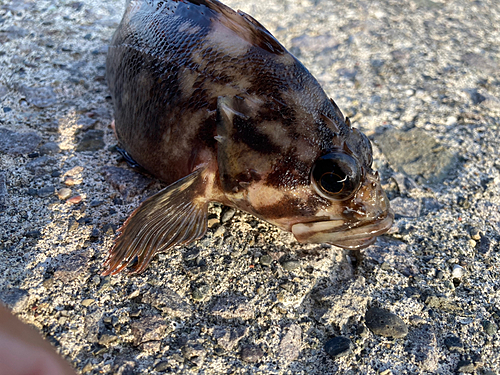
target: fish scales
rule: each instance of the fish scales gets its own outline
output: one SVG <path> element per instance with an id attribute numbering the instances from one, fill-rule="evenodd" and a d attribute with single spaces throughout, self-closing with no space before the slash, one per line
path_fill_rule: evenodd
<path id="1" fill-rule="evenodd" d="M 127 267 L 133 272 L 142 272 L 155 253 L 195 240 L 205 234 L 208 202 L 215 201 L 241 209 L 292 233 L 300 242 L 326 242 L 347 248 L 363 248 L 390 227 L 393 216 L 377 175 L 371 168 L 372 154 L 370 142 L 364 135 L 352 127 L 335 103 L 328 97 L 308 70 L 292 55 L 256 20 L 241 11 L 235 11 L 215 0 L 131 0 L 110 45 L 107 60 L 107 77 L 115 112 L 115 131 L 121 147 L 138 165 L 170 186 L 142 204 L 125 222 L 106 263 L 106 274 L 116 273 Z"/>

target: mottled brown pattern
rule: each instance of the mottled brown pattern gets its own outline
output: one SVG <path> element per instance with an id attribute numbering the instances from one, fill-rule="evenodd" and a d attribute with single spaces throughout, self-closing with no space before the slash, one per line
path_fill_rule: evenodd
<path id="1" fill-rule="evenodd" d="M 173 197 L 186 197 L 198 203 L 191 205 L 160 196 L 153 199 L 179 212 L 169 212 L 171 223 L 181 222 L 175 215 L 188 215 L 187 207 L 205 207 L 208 201 L 217 201 L 243 209 L 295 234 L 300 241 L 318 240 L 353 246 L 359 240 L 361 245 L 370 242 L 359 232 L 383 232 L 390 223 L 389 208 L 379 182 L 371 169 L 371 147 L 366 137 L 346 123 L 340 110 L 326 95 L 309 71 L 294 57 L 259 23 L 243 12 L 236 12 L 215 0 L 131 0 L 109 48 L 107 63 L 107 77 L 114 102 L 116 131 L 121 147 L 142 167 L 177 190 L 183 188 L 177 182 L 189 175 L 194 176 L 190 189 L 200 185 L 205 188 L 180 194 L 167 188 L 163 194 Z M 359 191 L 347 200 L 339 200 L 318 189 L 318 182 L 311 178 L 311 171 L 317 159 L 335 150 L 351 155 L 364 173 Z M 147 255 L 139 248 L 126 248 L 140 243 L 129 238 L 133 230 L 140 234 L 141 223 L 132 218 L 125 226 L 113 254 L 127 254 L 127 260 L 116 258 L 109 262 L 115 270 L 123 268 L 121 261 L 129 262 L 134 254 L 146 263 L 155 251 L 148 246 Z M 197 219 L 185 218 L 195 226 L 185 233 L 204 233 L 197 225 L 205 222 L 204 212 L 197 209 Z M 164 242 L 172 246 L 179 242 L 168 229 L 163 231 Z M 141 210 L 155 210 L 158 227 L 164 222 L 154 204 L 145 204 Z M 321 235 L 315 236 L 315 224 L 300 227 L 299 223 L 313 223 L 331 221 L 323 225 Z M 356 228 L 355 239 L 349 239 L 351 228 Z M 137 212 L 134 217 L 148 217 L 147 213 Z M 141 264 L 135 270 L 143 270 L 145 265 Z M 341 236 L 345 231 L 347 240 Z"/>

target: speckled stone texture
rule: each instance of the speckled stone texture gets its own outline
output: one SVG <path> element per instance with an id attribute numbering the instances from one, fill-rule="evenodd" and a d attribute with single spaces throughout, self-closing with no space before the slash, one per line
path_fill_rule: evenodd
<path id="1" fill-rule="evenodd" d="M 374 141 L 374 164 L 398 213 L 392 231 L 358 255 L 327 245 L 299 245 L 292 236 L 241 212 L 215 205 L 211 206 L 208 234 L 196 243 L 158 255 L 144 274 L 133 278 L 126 275 L 101 277 L 102 265 L 117 230 L 139 202 L 161 189 L 161 184 L 136 174 L 116 151 L 111 125 L 113 112 L 104 74 L 107 44 L 123 13 L 125 0 L 63 0 L 0 0 L 0 298 L 25 322 L 35 325 L 82 374 L 353 374 L 454 374 L 458 371 L 494 374 L 500 367 L 500 266 L 500 3 L 495 0 L 464 1 L 400 0 L 363 1 L 305 0 L 227 1 L 228 6 L 248 12 L 263 24 L 313 73 L 351 122 Z M 397 340 L 376 335 L 364 325 L 365 313 L 375 306 L 401 317 L 409 334 Z M 335 359 L 324 350 L 329 339 L 341 336 L 351 340 L 350 353 Z"/>

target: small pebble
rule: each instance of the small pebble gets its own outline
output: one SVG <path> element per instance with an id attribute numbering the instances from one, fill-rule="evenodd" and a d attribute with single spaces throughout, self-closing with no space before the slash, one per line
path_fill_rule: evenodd
<path id="1" fill-rule="evenodd" d="M 462 266 L 455 264 L 452 269 L 452 277 L 456 279 L 460 279 L 464 276 L 465 272 L 465 270 Z"/>
<path id="2" fill-rule="evenodd" d="M 203 286 L 196 287 L 193 291 L 192 294 L 192 298 L 196 301 L 200 301 L 204 299 L 208 294 L 210 290 L 209 286 L 205 285 L 201 285 Z"/>
<path id="3" fill-rule="evenodd" d="M 459 372 L 470 373 L 474 372 L 474 366 L 472 362 L 468 360 L 460 360 L 457 365 L 457 367 L 456 371 Z"/>
<path id="4" fill-rule="evenodd" d="M 270 266 L 272 264 L 273 260 L 274 259 L 270 256 L 268 255 L 264 255 L 260 257 L 259 261 L 261 265 L 266 266 Z"/>
<path id="5" fill-rule="evenodd" d="M 54 194 L 55 190 L 56 189 L 52 186 L 46 186 L 48 187 L 44 187 L 40 188 L 37 192 L 37 195 L 40 197 L 48 197 Z"/>
<path id="6" fill-rule="evenodd" d="M 448 350 L 453 351 L 460 351 L 463 349 L 463 345 L 460 339 L 461 338 L 459 338 L 455 336 L 449 336 L 444 339 L 444 343 Z"/>
<path id="7" fill-rule="evenodd" d="M 73 197 L 68 199 L 67 202 L 71 204 L 77 204 L 81 202 L 82 201 L 82 197 L 79 195 L 75 195 L 77 196 L 73 196 Z"/>
<path id="8" fill-rule="evenodd" d="M 91 233 L 90 238 L 91 241 L 94 242 L 98 240 L 100 233 L 100 231 L 96 228 L 94 228 Z"/>
<path id="9" fill-rule="evenodd" d="M 59 189 L 57 193 L 58 197 L 60 200 L 64 200 L 68 199 L 71 195 L 72 194 L 72 190 L 68 188 L 61 188 L 63 189 Z"/>
<path id="10" fill-rule="evenodd" d="M 257 362 L 258 361 L 263 357 L 264 353 L 260 347 L 256 346 L 248 346 L 242 348 L 240 354 L 242 360 L 246 362 L 253 363 Z"/>
<path id="11" fill-rule="evenodd" d="M 475 248 L 477 244 L 477 242 L 473 239 L 469 239 L 468 244 L 469 242 L 469 246 L 472 248 Z"/>
<path id="12" fill-rule="evenodd" d="M 327 353 L 334 359 L 348 355 L 352 352 L 353 345 L 351 341 L 348 337 L 342 336 L 338 336 L 331 339 L 326 342 L 324 348 Z"/>
<path id="13" fill-rule="evenodd" d="M 93 299 L 86 299 L 82 301 L 82 305 L 85 307 L 88 307 L 94 303 L 95 303 L 95 300 Z"/>
<path id="14" fill-rule="evenodd" d="M 223 212 L 221 219 L 221 220 L 223 223 L 227 222 L 233 218 L 236 212 L 236 210 L 232 208 L 229 209 Z"/>
<path id="15" fill-rule="evenodd" d="M 408 334 L 408 330 L 407 326 L 402 319 L 388 310 L 380 308 L 371 308 L 366 312 L 365 317 L 366 325 L 374 334 L 386 337 L 400 338 L 404 337 Z"/>
<path id="16" fill-rule="evenodd" d="M 219 226 L 215 232 L 214 235 L 214 237 L 223 237 L 226 231 L 226 228 L 223 226 Z"/>
<path id="17" fill-rule="evenodd" d="M 295 260 L 288 260 L 290 261 L 285 261 L 282 265 L 283 268 L 288 271 L 292 271 L 300 268 L 300 262 Z"/>
<path id="18" fill-rule="evenodd" d="M 471 229 L 470 227 L 469 233 L 472 239 L 478 241 L 476 240 L 480 240 L 481 236 L 480 230 L 478 228 L 474 227 L 472 227 Z"/>
<path id="19" fill-rule="evenodd" d="M 488 253 L 490 249 L 491 244 L 491 240 L 487 237 L 482 235 L 480 239 L 479 245 L 477 249 L 479 253 L 484 254 Z"/>
<path id="20" fill-rule="evenodd" d="M 168 363 L 169 362 L 163 361 L 161 362 L 159 362 L 156 366 L 155 364 L 154 370 L 158 372 L 170 372 L 171 369 Z"/>
<path id="21" fill-rule="evenodd" d="M 105 144 L 103 138 L 104 134 L 104 130 L 93 129 L 89 129 L 91 130 L 86 131 L 77 146 L 75 150 L 79 152 L 84 151 L 97 151 L 105 147 Z"/>
<path id="22" fill-rule="evenodd" d="M 485 332 L 490 336 L 492 336 L 496 334 L 498 330 L 498 326 L 495 323 L 485 319 L 486 320 L 482 320 L 481 325 L 482 325 Z"/>
<path id="23" fill-rule="evenodd" d="M 95 199 L 93 200 L 89 203 L 90 208 L 91 207 L 96 207 L 102 204 L 103 202 L 100 200 Z"/>
<path id="24" fill-rule="evenodd" d="M 61 171 L 57 170 L 55 170 L 51 172 L 51 177 L 60 177 L 61 175 Z"/>

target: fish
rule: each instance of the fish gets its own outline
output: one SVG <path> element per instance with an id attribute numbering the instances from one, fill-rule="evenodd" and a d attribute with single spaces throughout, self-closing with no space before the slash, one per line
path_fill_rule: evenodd
<path id="1" fill-rule="evenodd" d="M 394 217 L 377 172 L 372 169 L 372 147 L 368 138 L 354 127 L 307 69 L 259 22 L 244 12 L 234 10 L 216 0 L 130 0 L 109 47 L 106 64 L 107 80 L 113 101 L 115 130 L 119 145 L 129 159 L 168 186 L 142 203 L 125 221 L 105 262 L 104 275 L 116 274 L 126 268 L 131 274 L 143 272 L 155 254 L 179 245 L 188 245 L 206 234 L 209 202 L 216 202 L 242 210 L 293 234 L 300 243 L 326 243 L 347 249 L 360 249 L 368 246 L 389 229 Z"/>

